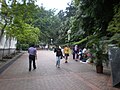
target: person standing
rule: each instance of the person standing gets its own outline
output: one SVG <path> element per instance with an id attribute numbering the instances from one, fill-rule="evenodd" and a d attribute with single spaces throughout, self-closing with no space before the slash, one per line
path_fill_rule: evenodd
<path id="1" fill-rule="evenodd" d="M 85 47 L 84 47 L 82 51 L 83 54 L 85 54 L 87 50 Z"/>
<path id="2" fill-rule="evenodd" d="M 65 46 L 63 51 L 64 53 L 65 63 L 68 63 L 68 58 L 70 50 L 68 46 Z"/>
<path id="3" fill-rule="evenodd" d="M 60 60 L 62 59 L 63 55 L 61 50 L 58 45 L 57 48 L 54 49 L 54 51 L 56 54 L 56 67 L 60 68 Z"/>
<path id="4" fill-rule="evenodd" d="M 79 55 L 79 50 L 78 45 L 75 45 L 73 48 L 73 59 L 76 61 L 78 61 Z"/>
<path id="5" fill-rule="evenodd" d="M 29 56 L 29 71 L 31 71 L 32 65 L 33 63 L 33 69 L 36 69 L 36 65 L 35 60 L 37 57 L 37 49 L 33 46 L 35 45 L 31 45 L 28 50 Z"/>
<path id="6" fill-rule="evenodd" d="M 79 60 L 82 60 L 83 59 L 82 50 L 80 47 L 79 52 Z"/>

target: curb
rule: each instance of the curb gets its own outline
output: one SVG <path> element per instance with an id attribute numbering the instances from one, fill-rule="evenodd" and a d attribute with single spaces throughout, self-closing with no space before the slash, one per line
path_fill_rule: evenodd
<path id="1" fill-rule="evenodd" d="M 21 53 L 17 55 L 11 59 L 10 58 L 7 62 L 0 66 L 0 74 L 12 64 L 21 56 L 25 53 L 23 52 L 21 52 Z"/>

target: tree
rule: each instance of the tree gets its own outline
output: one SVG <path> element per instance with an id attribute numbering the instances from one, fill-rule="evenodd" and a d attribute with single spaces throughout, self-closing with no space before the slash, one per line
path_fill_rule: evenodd
<path id="1" fill-rule="evenodd" d="M 74 18 L 75 13 L 76 15 L 76 9 L 78 8 L 75 7 L 73 2 L 72 1 L 69 5 L 68 3 L 68 8 L 67 6 L 65 12 L 61 11 L 58 13 L 58 17 L 60 18 L 61 22 L 60 29 L 59 30 L 59 34 L 58 43 L 60 44 L 64 44 L 68 42 L 67 37 L 67 32 L 70 28 L 71 29 Z"/>
<path id="2" fill-rule="evenodd" d="M 84 33 L 80 33 L 79 36 L 80 37 L 78 41 L 80 42 L 77 44 L 83 44 L 88 47 L 95 50 L 97 52 L 95 52 L 97 60 L 101 62 L 98 63 L 102 65 L 102 61 L 106 59 L 107 52 L 104 52 L 103 49 L 104 44 L 106 45 L 108 44 L 110 39 L 112 39 L 112 42 L 117 43 L 119 43 L 120 41 L 116 39 L 120 38 L 119 37 L 119 24 L 117 20 L 120 20 L 117 18 L 116 20 L 116 14 L 119 18 L 119 5 L 120 1 L 118 0 L 96 0 L 92 1 L 88 0 L 74 0 L 75 2 L 75 6 L 76 4 L 78 8 L 77 13 L 79 15 L 76 15 L 75 20 L 72 27 L 73 36 L 75 36 L 75 33 L 79 31 Z M 117 4 L 116 12 L 114 14 L 114 8 Z M 114 31 L 118 31 L 117 32 L 115 35 Z M 103 58 L 105 54 L 105 58 L 103 60 Z M 74 30 L 77 29 L 79 30 Z M 73 38 L 76 39 L 75 37 Z M 78 37 L 77 35 L 76 37 Z M 75 25 L 76 24 L 78 25 Z"/>
<path id="3" fill-rule="evenodd" d="M 57 40 L 56 39 L 58 36 L 59 27 L 61 23 L 60 24 L 60 20 L 57 15 L 56 16 L 54 12 L 56 11 L 49 9 L 51 10 L 44 10 L 46 9 L 42 6 L 38 8 L 37 11 L 36 15 L 34 15 L 34 22 L 32 24 L 36 27 L 38 27 L 41 31 L 41 35 L 40 40 L 41 42 L 46 44 L 50 44 L 50 40 L 53 39 L 54 40 L 54 44 Z"/>
<path id="4" fill-rule="evenodd" d="M 120 21 L 119 23 L 120 19 L 120 3 L 114 7 L 114 12 L 115 14 L 112 19 L 109 23 L 107 30 L 107 31 L 111 32 L 112 36 L 111 38 L 110 36 L 110 43 L 117 44 L 118 44 L 120 48 L 120 40 L 117 38 L 120 38 Z"/>
<path id="5" fill-rule="evenodd" d="M 6 26 L 10 24 L 12 20 L 13 17 L 12 16 L 10 13 L 10 9 L 7 4 L 5 0 L 2 0 L 1 3 L 1 10 L 0 14 L 1 18 L 0 16 L 1 20 L 0 25 L 1 34 L 0 32 L 0 41 L 1 43 L 1 39 L 4 33 Z"/>
<path id="6" fill-rule="evenodd" d="M 6 33 L 4 33 L 8 36 L 6 37 L 12 38 L 16 38 L 18 42 L 23 43 L 28 43 L 26 44 L 35 43 L 39 42 L 40 30 L 34 26 L 32 24 L 33 20 L 34 22 L 33 15 L 36 13 L 37 7 L 34 3 L 36 1 L 32 0 L 24 0 L 20 2 L 17 0 L 8 0 L 8 2 L 5 0 L 3 0 L 2 4 L 2 8 L 1 13 L 3 21 L 5 21 L 5 25 L 4 26 L 4 22 L 0 24 L 4 27 L 1 30 L 3 33 L 6 29 Z"/>
<path id="7" fill-rule="evenodd" d="M 111 32 L 107 31 L 108 24 L 111 20 L 114 14 L 113 11 L 114 13 L 113 9 L 116 4 L 118 4 L 119 0 L 108 0 L 110 1 L 106 0 L 102 0 L 104 1 L 98 0 L 93 1 L 83 0 L 74 0 L 74 4 L 77 8 L 76 15 L 74 16 L 74 20 L 71 28 L 72 30 L 72 34 L 73 40 L 71 41 L 79 41 L 89 36 L 94 35 L 98 35 L 100 39 L 101 38 L 105 36 L 110 37 L 111 37 Z M 79 33 L 79 35 L 75 35 L 77 34 Z M 90 40 L 88 39 L 87 39 L 88 41 L 87 42 Z"/>

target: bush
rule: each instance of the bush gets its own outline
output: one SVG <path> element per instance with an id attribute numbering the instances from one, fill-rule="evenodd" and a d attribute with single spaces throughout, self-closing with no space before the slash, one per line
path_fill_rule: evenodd
<path id="1" fill-rule="evenodd" d="M 22 51 L 23 50 L 28 50 L 29 46 L 29 44 L 21 44 Z"/>
<path id="2" fill-rule="evenodd" d="M 16 46 L 16 50 L 27 50 L 29 48 L 29 44 L 17 44 Z"/>

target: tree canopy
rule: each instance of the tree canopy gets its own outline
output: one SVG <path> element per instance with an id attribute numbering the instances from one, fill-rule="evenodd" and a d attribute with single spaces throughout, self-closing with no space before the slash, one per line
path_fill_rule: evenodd
<path id="1" fill-rule="evenodd" d="M 55 45 L 56 44 L 63 44 L 68 43 L 67 36 L 68 36 L 67 31 L 69 30 L 73 31 L 70 34 L 70 40 L 71 44 L 79 44 L 88 45 L 87 43 L 93 42 L 90 40 L 97 41 L 93 39 L 98 39 L 98 41 L 103 40 L 103 38 L 110 41 L 110 43 L 119 43 L 120 41 L 116 38 L 119 38 L 119 20 L 120 14 L 119 16 L 120 6 L 120 1 L 118 0 L 96 0 L 92 1 L 88 0 L 72 0 L 72 2 L 68 4 L 68 6 L 65 11 L 61 10 L 60 10 L 58 14 L 55 14 L 55 10 L 49 9 L 51 10 L 45 10 L 44 6 L 39 6 L 35 5 L 35 1 L 33 0 L 21 0 L 21 2 L 18 0 L 8 0 L 9 2 L 8 4 L 6 0 L 3 0 L 2 3 L 1 14 L 0 14 L 2 19 L 0 25 L 1 34 L 0 37 L 1 37 L 5 29 L 6 31 L 7 36 L 18 38 L 17 39 L 17 40 L 28 43 L 27 39 L 30 38 L 34 41 L 41 42 L 46 44 L 50 44 L 52 38 Z"/>
<path id="2" fill-rule="evenodd" d="M 33 13 L 35 13 L 37 8 L 37 6 L 35 6 L 34 1 L 35 0 L 24 0 L 20 2 L 18 1 L 20 0 L 4 0 L 2 1 L 1 14 L 1 18 L 2 20 L 1 25 L 2 29 L 1 27 L 1 32 L 2 32 L 0 37 L 2 37 L 3 33 L 5 32 L 7 36 L 7 37 L 11 37 L 16 38 L 18 42 L 25 43 L 26 40 L 28 44 L 34 41 L 34 43 L 38 42 L 39 41 L 40 31 L 39 29 L 32 25 L 33 19 Z"/>

